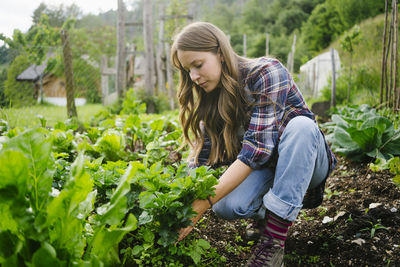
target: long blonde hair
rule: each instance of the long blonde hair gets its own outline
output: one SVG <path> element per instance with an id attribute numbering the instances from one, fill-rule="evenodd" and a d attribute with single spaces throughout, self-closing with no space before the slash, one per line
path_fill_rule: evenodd
<path id="1" fill-rule="evenodd" d="M 240 82 L 239 63 L 244 60 L 234 52 L 226 35 L 217 27 L 210 23 L 202 22 L 196 22 L 186 26 L 175 38 L 171 50 L 171 60 L 176 68 L 180 71 L 180 81 L 177 94 L 179 102 L 181 107 L 179 117 L 181 123 L 183 127 L 183 133 L 186 141 L 192 148 L 195 162 L 197 162 L 199 154 L 204 142 L 204 138 L 201 132 L 200 125 L 200 121 L 204 122 L 206 131 L 211 140 L 211 149 L 208 164 L 213 165 L 222 162 L 231 161 L 235 159 L 241 148 L 240 141 L 237 133 L 239 128 L 243 125 L 247 123 L 248 119 L 246 108 L 247 103 L 244 91 Z M 210 93 L 206 93 L 202 88 L 192 81 L 189 74 L 182 66 L 177 55 L 177 50 L 186 51 L 201 51 L 205 52 L 220 53 L 223 59 L 220 85 Z M 189 132 L 193 134 L 193 143 L 191 139 Z"/>

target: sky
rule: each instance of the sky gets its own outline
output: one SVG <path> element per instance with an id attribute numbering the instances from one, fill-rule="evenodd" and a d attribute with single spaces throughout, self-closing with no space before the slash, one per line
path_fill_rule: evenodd
<path id="1" fill-rule="evenodd" d="M 49 6 L 57 6 L 61 4 L 68 6 L 74 3 L 81 9 L 84 14 L 96 14 L 107 11 L 111 9 L 116 10 L 117 8 L 117 0 L 0 0 L 0 33 L 4 34 L 7 37 L 12 37 L 14 29 L 18 29 L 25 33 L 32 24 L 32 16 L 34 11 L 40 4 L 42 2 Z M 1 40 L 0 45 L 2 45 Z"/>

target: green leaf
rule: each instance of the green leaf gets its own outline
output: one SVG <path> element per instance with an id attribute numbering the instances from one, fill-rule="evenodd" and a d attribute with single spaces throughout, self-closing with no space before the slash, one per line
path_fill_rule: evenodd
<path id="1" fill-rule="evenodd" d="M 149 207 L 154 206 L 154 204 L 153 202 L 156 197 L 153 193 L 148 191 L 143 191 L 145 192 L 140 193 L 139 198 L 139 202 L 140 208 L 144 209 Z"/>
<path id="2" fill-rule="evenodd" d="M 157 119 L 153 120 L 150 124 L 151 129 L 154 131 L 162 131 L 163 129 L 164 124 L 164 120 L 160 119 Z"/>
<path id="3" fill-rule="evenodd" d="M 49 243 L 45 242 L 44 242 L 38 250 L 33 254 L 32 261 L 34 267 L 46 267 L 50 266 L 55 267 L 60 266 L 60 262 L 57 258 L 56 251 Z"/>
<path id="4" fill-rule="evenodd" d="M 386 118 L 379 116 L 374 116 L 366 119 L 362 124 L 360 128 L 360 130 L 362 130 L 370 128 L 374 128 L 381 134 L 383 134 L 386 130 L 388 128 L 391 126 L 392 126 L 392 122 Z"/>
<path id="5" fill-rule="evenodd" d="M 400 175 L 396 175 L 392 180 L 395 184 L 396 186 L 400 187 Z"/>
<path id="6" fill-rule="evenodd" d="M 395 156 L 400 155 L 400 129 L 399 129 L 394 132 L 393 133 L 392 135 L 385 138 L 383 146 L 380 148 L 382 153 L 387 154 L 389 154 Z"/>
<path id="7" fill-rule="evenodd" d="M 4 231 L 9 230 L 13 233 L 17 233 L 18 229 L 18 225 L 16 221 L 15 221 L 13 217 L 12 211 L 13 207 L 15 210 L 15 206 L 14 204 L 10 205 L 7 203 L 1 203 L 0 201 L 0 212 L 1 216 L 0 225 L 0 233 Z"/>
<path id="8" fill-rule="evenodd" d="M 145 229 L 143 233 L 143 237 L 144 241 L 148 243 L 152 243 L 154 241 L 155 237 L 154 233 L 149 229 Z"/>
<path id="9" fill-rule="evenodd" d="M 139 225 L 141 225 L 151 222 L 153 220 L 153 216 L 146 211 L 143 211 L 139 217 Z"/>
<path id="10" fill-rule="evenodd" d="M 127 232 L 134 231 L 137 227 L 137 220 L 133 214 L 129 214 L 126 223 L 124 227 L 120 228 L 113 226 L 109 228 L 102 227 L 98 228 L 94 235 L 94 241 L 93 239 L 91 254 L 95 255 L 104 262 L 106 266 L 113 266 L 120 263 L 118 245 Z"/>
<path id="11" fill-rule="evenodd" d="M 189 254 L 195 264 L 198 264 L 199 263 L 201 259 L 201 255 L 198 251 L 194 250 L 190 250 Z"/>
<path id="12" fill-rule="evenodd" d="M 367 152 L 373 150 L 381 145 L 381 137 L 377 128 L 369 127 L 371 128 L 365 128 L 362 130 L 358 130 L 353 128 L 349 129 L 348 130 L 349 133 L 353 141 L 357 143 L 360 148 Z"/>
<path id="13" fill-rule="evenodd" d="M 84 234 L 84 227 L 88 213 L 92 211 L 95 192 L 92 192 L 93 186 L 93 181 L 83 167 L 84 163 L 83 154 L 80 154 L 75 161 L 71 168 L 71 176 L 66 183 L 64 188 L 57 197 L 52 200 L 47 207 L 47 223 L 46 223 L 50 230 L 50 241 L 58 244 L 57 249 L 63 249 L 69 252 L 70 257 L 75 258 L 80 258 L 84 251 L 86 244 L 86 240 Z"/>
<path id="14" fill-rule="evenodd" d="M 138 245 L 137 245 L 133 248 L 132 253 L 135 257 L 136 256 L 140 255 L 143 251 L 144 249 L 142 246 Z"/>
<path id="15" fill-rule="evenodd" d="M 347 131 L 342 128 L 338 127 L 336 127 L 334 131 L 334 138 L 331 143 L 342 148 L 346 148 L 346 150 L 351 151 L 357 150 L 359 147 L 357 143 L 352 140 L 350 135 Z"/>
<path id="16" fill-rule="evenodd" d="M 30 179 L 28 179 L 28 189 L 30 196 L 30 200 L 32 204 L 32 208 L 35 210 L 41 209 L 47 201 L 49 197 L 49 192 L 51 192 L 51 187 L 55 170 L 54 158 L 51 155 L 51 142 L 45 135 L 45 131 L 42 127 L 36 129 L 29 130 L 13 138 L 7 143 L 6 148 L 21 151 L 29 159 L 29 166 L 28 170 Z"/>
<path id="17" fill-rule="evenodd" d="M 210 248 L 211 246 L 209 242 L 203 239 L 199 239 L 197 243 L 198 246 L 206 250 Z"/>
<path id="18" fill-rule="evenodd" d="M 18 253 L 22 246 L 21 247 L 21 242 L 17 235 L 14 234 L 9 231 L 0 231 L 0 257 L 6 258 L 11 257 L 14 253 L 15 255 Z"/>
<path id="19" fill-rule="evenodd" d="M 138 170 L 143 165 L 136 163 L 131 163 L 125 173 L 120 180 L 118 185 L 116 189 L 113 193 L 109 202 L 105 205 L 101 206 L 96 210 L 99 215 L 99 219 L 102 224 L 107 225 L 105 224 L 111 225 L 118 224 L 122 219 L 125 215 L 127 211 L 127 200 L 126 195 L 130 190 L 130 184 L 134 182 L 135 175 Z"/>
<path id="20" fill-rule="evenodd" d="M 28 169 L 29 163 L 27 158 L 22 152 L 18 151 L 8 150 L 0 154 L 0 199 L 4 200 L 7 199 L 12 199 L 18 197 L 24 197 L 27 190 L 28 180 L 29 176 Z"/>

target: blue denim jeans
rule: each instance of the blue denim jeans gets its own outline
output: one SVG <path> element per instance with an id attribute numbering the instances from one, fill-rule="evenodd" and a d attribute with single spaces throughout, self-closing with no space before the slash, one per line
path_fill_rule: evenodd
<path id="1" fill-rule="evenodd" d="M 326 179 L 329 168 L 329 161 L 324 138 L 315 122 L 307 117 L 299 116 L 290 120 L 281 137 L 278 147 L 278 160 L 275 170 L 267 168 L 255 170 L 236 188 L 230 193 L 219 201 L 213 206 L 213 210 L 218 216 L 229 220 L 243 218 L 263 219 L 266 209 L 272 212 L 282 218 L 289 221 L 294 221 L 302 207 L 303 198 L 308 188 L 313 188 L 317 186 Z"/>

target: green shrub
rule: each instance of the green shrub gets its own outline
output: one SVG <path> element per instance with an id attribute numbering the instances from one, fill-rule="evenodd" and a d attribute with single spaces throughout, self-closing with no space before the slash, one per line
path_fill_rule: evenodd
<path id="1" fill-rule="evenodd" d="M 380 73 L 377 73 L 375 70 L 364 65 L 353 70 L 351 81 L 350 98 L 350 103 L 359 104 L 366 104 L 373 105 L 377 104 L 377 99 L 379 99 L 380 77 Z M 348 87 L 350 83 L 350 77 L 349 73 L 348 68 L 344 68 L 341 72 L 339 76 L 336 81 L 336 101 L 337 105 L 340 105 L 346 103 L 347 93 Z M 322 96 L 324 100 L 331 101 L 331 84 L 332 82 L 330 78 L 329 85 L 325 87 L 322 91 Z"/>
<path id="2" fill-rule="evenodd" d="M 169 110 L 169 100 L 167 96 L 162 93 L 157 94 L 159 95 L 153 96 L 149 96 L 145 90 L 144 89 L 140 89 L 136 91 L 136 96 L 139 101 L 146 104 L 147 110 L 146 108 L 146 113 L 158 113 L 156 114 L 162 113 L 165 111 Z"/>
<path id="3" fill-rule="evenodd" d="M 132 87 L 131 89 L 130 89 L 126 92 L 122 105 L 122 109 L 120 113 L 123 114 L 134 114 L 136 115 L 144 113 L 146 110 L 146 103 L 141 102 L 137 97 L 135 92 Z"/>
<path id="4" fill-rule="evenodd" d="M 373 163 L 371 163 L 369 167 L 372 171 L 376 172 L 384 170 L 388 170 L 394 175 L 395 175 L 392 179 L 393 183 L 397 186 L 400 187 L 400 157 L 394 157 L 386 161 L 387 160 L 382 159 L 378 159 Z"/>
<path id="5" fill-rule="evenodd" d="M 20 74 L 27 68 L 31 65 L 26 56 L 20 55 L 11 63 L 8 72 L 7 79 L 4 84 L 4 95 L 6 99 L 8 99 L 13 107 L 20 107 L 32 105 L 36 103 L 36 101 L 34 98 L 34 86 L 32 82 L 25 82 L 17 81 L 16 77 Z"/>
<path id="6" fill-rule="evenodd" d="M 2 69 L 4 70 L 0 71 L 0 107 L 8 105 L 7 104 L 7 100 L 4 93 L 4 84 L 7 79 L 7 71 L 6 69 Z"/>

